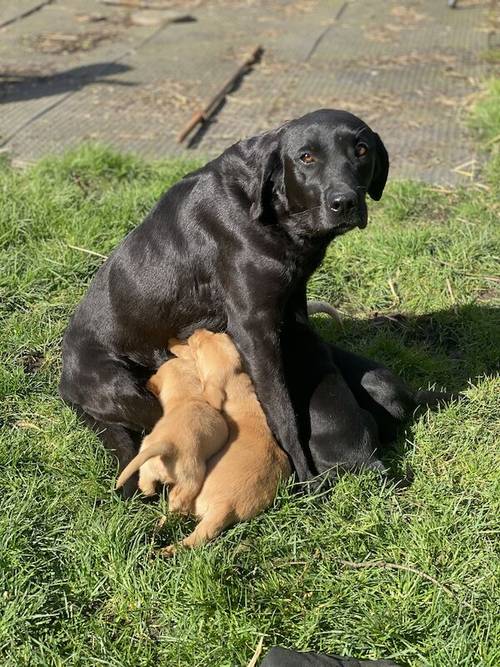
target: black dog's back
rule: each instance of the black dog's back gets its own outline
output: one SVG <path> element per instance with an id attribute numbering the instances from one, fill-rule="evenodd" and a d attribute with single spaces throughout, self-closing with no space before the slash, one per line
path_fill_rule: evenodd
<path id="1" fill-rule="evenodd" d="M 185 206 L 197 184 L 197 173 L 173 186 L 161 199 L 146 219 L 123 240 L 96 274 L 85 297 L 79 305 L 65 334 L 65 350 L 85 347 L 100 348 L 153 370 L 165 359 L 167 339 L 175 334 L 183 338 L 200 326 L 219 329 L 224 326 L 224 316 L 217 307 L 217 284 L 209 268 L 215 265 L 216 244 L 210 241 L 205 229 L 197 225 L 196 215 Z"/>

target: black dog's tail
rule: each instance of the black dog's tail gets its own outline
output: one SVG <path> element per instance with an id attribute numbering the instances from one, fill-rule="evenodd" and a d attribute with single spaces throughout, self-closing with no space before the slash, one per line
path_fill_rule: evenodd
<path id="1" fill-rule="evenodd" d="M 307 302 L 307 309 L 308 315 L 312 315 L 316 314 L 323 313 L 328 315 L 340 323 L 342 318 L 341 318 L 340 314 L 337 309 L 327 302 L 319 300 L 312 300 Z"/>

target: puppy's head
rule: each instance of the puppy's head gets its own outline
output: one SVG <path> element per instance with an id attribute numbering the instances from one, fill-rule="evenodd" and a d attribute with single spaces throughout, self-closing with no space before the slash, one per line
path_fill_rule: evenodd
<path id="1" fill-rule="evenodd" d="M 325 109 L 310 113 L 285 125 L 276 132 L 274 143 L 269 142 L 269 149 L 263 165 L 258 195 L 252 209 L 253 214 L 264 222 L 270 216 L 282 222 L 292 236 L 324 236 L 332 238 L 356 227 L 365 228 L 367 221 L 366 192 L 376 201 L 381 198 L 388 175 L 389 161 L 387 152 L 379 136 L 361 120 L 348 112 Z"/>
<path id="2" fill-rule="evenodd" d="M 196 330 L 188 340 L 188 342 L 196 359 L 198 369 L 201 375 L 207 375 L 208 373 L 223 369 L 226 374 L 235 373 L 241 370 L 241 360 L 238 352 L 230 337 L 225 333 L 216 333 L 205 330 Z"/>
<path id="3" fill-rule="evenodd" d="M 215 333 L 206 329 L 198 329 L 188 338 L 187 342 L 190 350 L 192 354 L 196 354 L 202 347 L 210 346 L 210 342 L 214 339 Z"/>
<path id="4" fill-rule="evenodd" d="M 161 365 L 155 374 L 150 377 L 145 386 L 156 396 L 159 396 L 167 377 L 168 377 L 167 368 L 168 361 Z M 174 338 L 170 338 L 168 341 L 168 350 L 178 358 L 193 360 L 193 354 L 187 342 Z"/>
<path id="5" fill-rule="evenodd" d="M 225 388 L 230 377 L 241 371 L 241 360 L 239 354 L 230 337 L 224 333 L 215 333 L 204 330 L 198 330 L 188 340 L 189 344 L 193 351 L 199 376 L 201 381 L 205 398 L 213 407 L 220 410 L 226 398 Z"/>

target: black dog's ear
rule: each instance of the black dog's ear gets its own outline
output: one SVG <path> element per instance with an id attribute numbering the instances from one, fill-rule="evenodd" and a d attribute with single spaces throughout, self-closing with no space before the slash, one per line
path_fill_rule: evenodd
<path id="1" fill-rule="evenodd" d="M 276 214 L 276 206 L 280 205 L 286 209 L 286 193 L 284 183 L 284 168 L 279 146 L 270 152 L 265 161 L 260 174 L 256 175 L 256 179 L 252 189 L 252 204 L 250 210 L 250 215 L 253 220 L 257 222 L 272 223 Z"/>
<path id="2" fill-rule="evenodd" d="M 387 179 L 389 170 L 389 157 L 386 149 L 378 134 L 374 133 L 376 141 L 376 161 L 373 176 L 368 191 L 371 198 L 377 201 L 381 199 Z"/>

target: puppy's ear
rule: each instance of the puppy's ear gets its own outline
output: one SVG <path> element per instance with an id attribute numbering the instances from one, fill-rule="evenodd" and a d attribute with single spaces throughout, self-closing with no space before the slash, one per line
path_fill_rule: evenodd
<path id="1" fill-rule="evenodd" d="M 178 339 L 172 338 L 168 341 L 169 351 L 179 358 L 188 359 L 192 359 L 192 354 L 189 346 L 187 341 L 182 341 Z"/>
<path id="2" fill-rule="evenodd" d="M 219 411 L 221 411 L 223 406 L 226 399 L 226 394 L 224 390 L 223 390 L 215 384 L 208 382 L 203 388 L 203 395 L 206 401 L 214 408 Z"/>
<path id="3" fill-rule="evenodd" d="M 389 159 L 387 151 L 383 143 L 378 134 L 374 133 L 376 141 L 376 161 L 373 176 L 368 191 L 371 198 L 377 201 L 381 199 L 387 179 L 389 170 Z"/>
<path id="4" fill-rule="evenodd" d="M 284 169 L 283 160 L 280 152 L 279 147 L 275 147 L 266 157 L 260 171 L 256 176 L 252 187 L 251 196 L 253 201 L 250 210 L 250 217 L 256 222 L 271 222 L 276 214 L 275 206 L 278 202 L 286 210 L 288 210 L 284 180 Z"/>
<path id="5" fill-rule="evenodd" d="M 147 389 L 156 396 L 160 396 L 161 387 L 161 383 L 156 373 L 147 381 L 146 385 Z"/>

